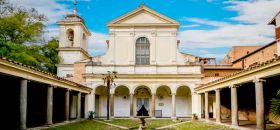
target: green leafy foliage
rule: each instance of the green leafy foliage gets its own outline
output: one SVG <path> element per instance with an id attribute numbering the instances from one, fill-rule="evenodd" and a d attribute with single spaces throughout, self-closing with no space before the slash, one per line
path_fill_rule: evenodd
<path id="1" fill-rule="evenodd" d="M 269 102 L 271 102 L 270 107 L 270 111 L 272 116 L 271 117 L 275 120 L 279 120 L 280 118 L 280 90 L 278 90 L 278 91 L 275 98 L 274 98 Z"/>
<path id="2" fill-rule="evenodd" d="M 0 44 L 0 56 L 2 57 L 6 57 L 9 59 L 17 61 L 27 65 L 33 66 L 43 70 L 46 71 L 54 73 L 56 72 L 56 69 L 55 64 L 59 63 L 59 58 L 57 53 L 58 41 L 56 40 L 51 40 L 46 44 L 41 46 L 35 44 L 27 46 L 22 44 L 18 44 L 10 42 Z"/>
<path id="3" fill-rule="evenodd" d="M 46 19 L 44 15 L 38 13 L 34 8 L 29 10 L 22 8 L 18 7 L 14 7 L 10 4 L 3 0 L 1 0 L 0 3 L 0 41 L 4 42 L 8 42 L 9 41 L 15 43 L 22 44 L 26 42 L 32 42 L 37 41 L 39 40 L 44 28 L 44 21 L 46 21 Z"/>
<path id="4" fill-rule="evenodd" d="M 59 61 L 58 52 L 57 50 L 58 46 L 58 41 L 54 39 L 50 40 L 49 42 L 45 43 L 42 35 L 44 31 L 44 23 L 46 19 L 44 15 L 40 14 L 34 9 L 27 9 L 20 7 L 16 7 L 10 4 L 5 0 L 0 0 L 0 57 L 6 57 L 9 59 L 17 61 L 27 65 L 36 67 L 45 71 L 51 72 L 52 73 L 56 73 L 56 65 Z"/>

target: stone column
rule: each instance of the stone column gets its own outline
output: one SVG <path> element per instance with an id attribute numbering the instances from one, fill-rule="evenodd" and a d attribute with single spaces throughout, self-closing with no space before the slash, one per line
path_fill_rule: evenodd
<path id="1" fill-rule="evenodd" d="M 133 114 L 133 93 L 131 93 L 130 96 L 130 116 L 132 119 L 134 115 Z"/>
<path id="2" fill-rule="evenodd" d="M 220 89 L 216 89 L 215 91 L 216 95 L 216 122 L 220 122 L 219 123 L 221 122 L 221 114 L 220 116 L 221 112 L 221 108 L 220 95 Z"/>
<path id="3" fill-rule="evenodd" d="M 151 104 L 152 102 L 151 106 L 151 110 L 152 112 L 151 111 L 152 115 L 151 115 L 154 119 L 155 117 L 155 98 L 156 94 L 154 92 L 152 95 L 152 100 Z"/>
<path id="4" fill-rule="evenodd" d="M 114 117 L 114 94 L 110 94 L 110 116 L 113 117 Z"/>
<path id="5" fill-rule="evenodd" d="M 232 85 L 231 87 L 230 85 L 231 91 L 231 115 L 232 125 L 234 126 L 238 126 L 238 107 L 237 92 L 237 87 L 236 85 Z"/>
<path id="6" fill-rule="evenodd" d="M 70 91 L 67 89 L 66 88 L 65 95 L 65 120 L 68 121 L 69 119 L 69 110 L 70 106 L 69 108 L 70 100 Z"/>
<path id="7" fill-rule="evenodd" d="M 205 106 L 204 104 L 205 110 L 205 119 L 208 120 L 209 120 L 209 105 L 208 101 L 209 95 L 208 97 L 208 92 L 205 92 Z"/>
<path id="8" fill-rule="evenodd" d="M 20 86 L 20 100 L 19 98 L 20 102 L 20 129 L 26 129 L 26 125 L 27 109 L 27 80 L 25 79 L 21 79 Z"/>
<path id="9" fill-rule="evenodd" d="M 92 96 L 93 94 L 92 98 L 92 102 L 93 106 L 92 105 L 93 109 L 93 112 L 96 112 L 95 107 L 95 95 L 96 97 L 95 92 L 92 92 Z M 96 115 L 95 113 L 94 118 Z"/>
<path id="10" fill-rule="evenodd" d="M 78 92 L 77 97 L 78 95 L 77 100 L 77 119 L 80 119 L 81 117 L 81 92 Z"/>
<path id="11" fill-rule="evenodd" d="M 176 93 L 172 93 L 172 118 L 176 118 Z"/>
<path id="12" fill-rule="evenodd" d="M 264 80 L 260 79 L 255 79 L 254 81 L 255 85 L 255 89 L 256 103 L 256 117 L 257 129 L 260 130 L 265 130 L 265 123 L 264 106 L 264 99 L 263 88 L 263 84 Z"/>
<path id="13" fill-rule="evenodd" d="M 47 116 L 46 123 L 47 125 L 51 125 L 52 124 L 53 110 L 53 87 L 50 85 L 49 84 L 47 91 L 47 113 L 45 114 L 47 114 L 46 118 Z"/>

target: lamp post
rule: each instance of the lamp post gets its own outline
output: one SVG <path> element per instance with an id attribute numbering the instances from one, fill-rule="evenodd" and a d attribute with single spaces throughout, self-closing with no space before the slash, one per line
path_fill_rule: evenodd
<path id="1" fill-rule="evenodd" d="M 106 83 L 107 91 L 107 120 L 111 119 L 108 117 L 110 116 L 109 113 L 110 109 L 109 111 L 110 98 L 109 100 L 110 96 L 110 93 L 111 85 L 114 85 L 115 87 L 114 79 L 117 78 L 117 72 L 115 71 L 106 71 L 108 72 L 107 74 L 103 74 L 104 77 L 102 78 L 104 82 L 105 85 Z"/>

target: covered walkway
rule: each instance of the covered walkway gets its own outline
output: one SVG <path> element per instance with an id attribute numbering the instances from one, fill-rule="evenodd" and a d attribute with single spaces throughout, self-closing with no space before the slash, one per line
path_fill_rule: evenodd
<path id="1" fill-rule="evenodd" d="M 4 105 L 1 106 L 2 118 L 4 119 L 1 126 L 2 128 L 17 129 L 23 129 L 45 125 L 50 125 L 54 123 L 66 121 L 66 120 L 77 119 L 83 118 L 85 114 L 84 108 L 85 100 L 86 96 L 91 92 L 91 88 L 85 86 L 56 76 L 47 72 L 42 71 L 37 69 L 33 67 L 27 66 L 17 62 L 9 60 L 3 57 L 0 57 L 0 74 L 1 92 L 0 96 L 2 100 Z"/>
<path id="2" fill-rule="evenodd" d="M 197 93 L 202 95 L 204 100 L 203 106 L 204 117 L 207 122 L 210 118 L 214 118 L 218 123 L 230 123 L 233 128 L 237 128 L 241 125 L 245 127 L 254 127 L 254 125 L 256 129 L 262 130 L 266 129 L 266 123 L 272 120 L 268 118 L 270 101 L 276 94 L 280 88 L 279 84 L 280 72 L 280 56 L 271 60 L 261 63 L 257 65 L 233 74 L 227 76 L 212 82 L 203 85 L 196 88 Z M 211 109 L 213 109 L 213 116 L 209 115 Z M 214 100 L 210 100 L 210 97 L 214 97 Z"/>

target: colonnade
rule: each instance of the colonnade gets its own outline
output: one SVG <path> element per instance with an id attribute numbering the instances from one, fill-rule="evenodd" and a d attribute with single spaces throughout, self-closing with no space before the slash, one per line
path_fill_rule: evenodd
<path id="1" fill-rule="evenodd" d="M 20 84 L 20 107 L 19 105 L 20 111 L 20 117 L 19 122 L 20 120 L 20 124 L 19 128 L 21 129 L 25 129 L 27 128 L 26 124 L 27 120 L 27 112 L 28 106 L 27 108 L 28 96 L 28 80 L 26 79 L 21 79 Z M 47 93 L 46 104 L 47 102 L 46 109 L 46 125 L 50 125 L 53 124 L 53 96 L 54 86 L 50 85 L 49 84 L 47 89 Z M 67 122 L 70 118 L 70 109 L 72 109 L 70 106 L 70 91 L 69 89 L 65 89 L 65 119 Z M 81 92 L 78 92 L 77 90 L 77 114 L 77 119 L 80 119 L 81 117 Z M 34 98 L 36 98 L 35 96 Z"/>
<path id="2" fill-rule="evenodd" d="M 253 80 L 255 87 L 255 92 L 256 110 L 256 121 L 257 129 L 260 130 L 264 130 L 265 128 L 265 126 L 264 103 L 263 84 L 264 80 L 262 79 L 255 79 Z M 238 127 L 239 123 L 238 118 L 238 96 L 237 91 L 238 87 L 242 87 L 239 85 L 235 84 L 228 86 L 230 87 L 231 95 L 230 93 L 231 99 L 231 123 L 232 127 Z M 216 122 L 221 123 L 221 107 L 220 90 L 222 89 L 217 89 L 215 90 L 216 100 Z M 204 92 L 205 98 L 204 104 L 205 108 L 205 118 L 207 122 L 209 119 L 209 108 L 208 93 L 210 92 L 206 91 L 208 92 Z"/>

